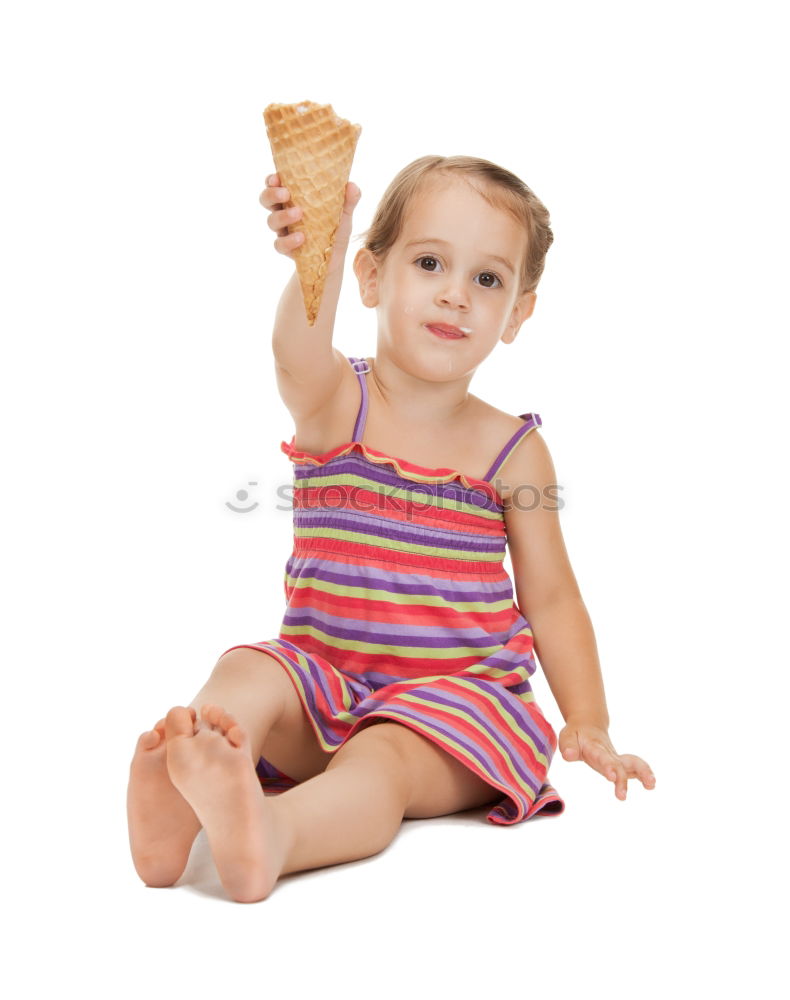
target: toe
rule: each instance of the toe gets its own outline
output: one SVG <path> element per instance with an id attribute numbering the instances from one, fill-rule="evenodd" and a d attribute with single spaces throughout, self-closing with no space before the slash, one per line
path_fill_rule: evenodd
<path id="1" fill-rule="evenodd" d="M 235 747 L 242 747 L 245 741 L 245 732 L 234 722 L 226 731 L 225 735 L 228 741 Z"/>
<path id="2" fill-rule="evenodd" d="M 219 728 L 228 741 L 233 745 L 237 747 L 241 746 L 245 738 L 245 733 L 234 717 L 230 714 L 223 711 L 219 724 Z"/>
<path id="3" fill-rule="evenodd" d="M 192 710 L 182 707 L 173 707 L 167 714 L 165 721 L 165 728 L 166 736 L 168 740 L 181 736 L 192 736 L 194 733 L 194 728 L 195 716 Z"/>
<path id="4" fill-rule="evenodd" d="M 216 727 L 220 724 L 220 719 L 223 714 L 221 708 L 215 705 L 207 704 L 202 707 L 201 712 L 201 717 L 209 726 Z"/>
<path id="5" fill-rule="evenodd" d="M 155 728 L 154 730 L 145 732 L 140 735 L 137 745 L 138 750 L 148 751 L 153 749 L 160 744 L 162 736 Z"/>
<path id="6" fill-rule="evenodd" d="M 231 728 L 238 725 L 235 718 L 227 712 L 223 712 L 219 722 L 219 726 L 225 736 Z"/>

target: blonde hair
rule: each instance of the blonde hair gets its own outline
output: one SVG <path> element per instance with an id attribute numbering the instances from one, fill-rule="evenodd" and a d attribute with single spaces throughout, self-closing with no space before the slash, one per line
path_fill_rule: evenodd
<path id="1" fill-rule="evenodd" d="M 553 241 L 548 210 L 527 185 L 511 172 L 485 159 L 463 156 L 425 156 L 410 163 L 397 174 L 385 192 L 376 210 L 371 226 L 362 236 L 365 248 L 383 260 L 399 236 L 407 207 L 425 180 L 433 174 L 459 174 L 473 185 L 480 195 L 494 207 L 510 212 L 523 226 L 527 235 L 527 248 L 522 267 L 520 294 L 535 291 L 543 272 L 546 254 Z M 482 181 L 480 185 L 474 183 L 475 178 Z"/>

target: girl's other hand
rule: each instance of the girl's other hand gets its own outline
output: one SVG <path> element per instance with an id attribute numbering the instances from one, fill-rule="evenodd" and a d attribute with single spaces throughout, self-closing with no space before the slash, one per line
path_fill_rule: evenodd
<path id="1" fill-rule="evenodd" d="M 293 259 L 294 252 L 304 241 L 304 234 L 300 232 L 288 233 L 288 227 L 299 221 L 302 217 L 302 210 L 298 205 L 288 208 L 284 207 L 290 199 L 290 192 L 279 184 L 279 177 L 276 173 L 269 176 L 266 180 L 266 186 L 259 199 L 260 203 L 269 211 L 268 227 L 278 234 L 273 244 L 277 251 Z"/>
<path id="2" fill-rule="evenodd" d="M 649 765 L 640 757 L 630 754 L 621 755 L 616 752 L 609 738 L 607 730 L 592 724 L 568 722 L 559 734 L 558 747 L 564 759 L 570 761 L 582 760 L 609 780 L 615 782 L 615 794 L 619 799 L 624 801 L 626 797 L 628 779 L 633 778 L 639 779 L 647 790 L 654 788 L 656 779 Z"/>

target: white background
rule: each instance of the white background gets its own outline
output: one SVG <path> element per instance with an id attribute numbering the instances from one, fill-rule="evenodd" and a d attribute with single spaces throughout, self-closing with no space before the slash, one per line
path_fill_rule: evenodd
<path id="1" fill-rule="evenodd" d="M 780 726 L 787 702 L 785 471 L 787 294 L 786 48 L 778 3 L 423 3 L 299 3 L 104 2 L 8 4 L 0 22 L 3 107 L 2 211 L 3 629 L 6 686 L 4 898 L 15 919 L 7 946 L 23 978 L 14 995 L 38 996 L 78 984 L 83 996 L 246 995 L 418 995 L 689 996 L 707 987 L 718 995 L 780 995 L 779 929 L 768 906 L 785 876 L 779 851 L 787 784 Z M 292 265 L 275 254 L 258 195 L 272 166 L 261 113 L 267 102 L 324 101 L 363 128 L 352 175 L 363 191 L 353 231 L 362 232 L 393 173 L 424 153 L 483 155 L 520 174 L 550 208 L 555 236 L 534 315 L 511 348 L 501 344 L 474 379 L 472 391 L 512 414 L 537 410 L 565 493 L 564 536 L 598 637 L 616 748 L 645 756 L 658 776 L 652 793 L 632 784 L 626 804 L 588 767 L 555 759 L 550 777 L 568 804 L 564 816 L 499 829 L 478 813 L 409 823 L 383 855 L 359 863 L 292 876 L 255 907 L 226 902 L 200 840 L 183 884 L 171 890 L 146 890 L 134 875 L 125 838 L 125 782 L 134 740 L 173 704 L 187 703 L 226 647 L 276 635 L 283 612 L 282 571 L 291 543 L 290 511 L 276 511 L 275 487 L 292 479 L 279 445 L 294 429 L 276 391 L 269 340 L 275 305 Z M 375 320 L 346 279 L 335 342 L 349 356 L 375 353 Z M 260 505 L 250 515 L 233 514 L 224 504 L 244 487 Z M 535 693 L 558 732 L 563 721 L 540 675 Z"/>

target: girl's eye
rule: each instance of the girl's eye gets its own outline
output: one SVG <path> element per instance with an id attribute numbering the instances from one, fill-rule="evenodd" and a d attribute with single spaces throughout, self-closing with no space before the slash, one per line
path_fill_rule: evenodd
<path id="1" fill-rule="evenodd" d="M 415 261 L 420 268 L 432 273 L 438 273 L 442 271 L 442 266 L 438 259 L 429 255 L 423 255 Z M 502 283 L 498 276 L 492 272 L 481 272 L 476 278 L 483 287 L 490 288 L 502 287 Z"/>
<path id="2" fill-rule="evenodd" d="M 490 272 L 482 272 L 478 277 L 483 287 L 492 288 L 498 287 L 502 284 L 498 276 Z"/>

